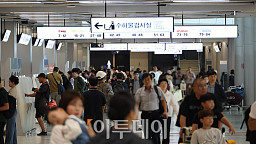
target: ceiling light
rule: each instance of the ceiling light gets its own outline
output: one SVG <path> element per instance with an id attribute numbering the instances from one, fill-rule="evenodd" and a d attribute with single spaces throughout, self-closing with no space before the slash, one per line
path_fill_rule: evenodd
<path id="1" fill-rule="evenodd" d="M 0 4 L 41 4 L 41 2 L 0 2 Z"/>
<path id="2" fill-rule="evenodd" d="M 229 2 L 229 0 L 171 0 L 174 2 Z"/>

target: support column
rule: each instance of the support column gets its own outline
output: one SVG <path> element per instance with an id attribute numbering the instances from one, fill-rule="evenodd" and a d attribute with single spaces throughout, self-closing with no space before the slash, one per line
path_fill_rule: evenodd
<path id="1" fill-rule="evenodd" d="M 1 71 L 1 76 L 2 80 L 5 80 L 5 85 L 8 84 L 8 80 L 10 75 L 9 70 L 10 72 L 10 58 L 18 57 L 17 56 L 17 43 L 16 26 L 17 22 L 6 22 L 6 29 L 7 29 L 11 30 L 11 34 L 9 38 L 8 42 L 2 42 L 1 47 Z"/>
<path id="2" fill-rule="evenodd" d="M 2 71 L 1 66 L 1 62 L 2 64 L 1 57 L 2 59 L 1 55 L 2 51 L 1 45 L 2 41 L 0 41 L 0 78 L 1 76 L 1 69 Z M 2 40 L 2 29 L 0 29 L 0 36 L 0 40 Z M 0 22 L 0 28 L 2 27 Z M 2 19 L 1 18 L 1 20 L 2 20 Z"/>
<path id="3" fill-rule="evenodd" d="M 245 96 L 246 94 L 245 100 L 245 104 L 247 105 L 251 105 L 254 101 L 254 87 L 255 89 L 254 82 L 254 76 L 253 72 L 255 71 L 254 66 L 254 62 L 256 61 L 253 61 L 254 57 L 254 19 L 251 17 L 247 17 L 249 18 L 245 18 L 243 22 L 244 22 L 244 68 L 245 84 L 244 82 L 245 88 Z"/>
<path id="4" fill-rule="evenodd" d="M 238 32 L 239 36 L 238 37 L 235 41 L 235 85 L 239 85 L 244 84 L 244 67 L 243 69 L 244 61 L 244 26 L 243 19 L 241 18 L 236 18 L 235 21 L 238 26 Z"/>
<path id="5" fill-rule="evenodd" d="M 70 70 L 72 69 L 72 65 L 74 61 L 74 44 L 72 43 L 68 43 L 67 46 L 67 61 L 69 61 L 69 69 L 70 67 L 69 71 Z"/>
<path id="6" fill-rule="evenodd" d="M 254 55 L 254 61 L 252 58 L 252 60 L 254 63 L 254 71 L 252 72 L 255 72 L 250 74 L 254 75 L 254 87 L 251 89 L 254 89 L 254 101 L 256 101 L 256 88 L 255 90 L 256 82 L 255 70 L 256 68 L 256 61 L 255 63 L 256 59 L 256 35 L 255 35 L 254 36 L 254 40 L 253 38 L 254 42 L 254 47 L 253 51 Z M 256 23 L 256 18 L 254 18 L 254 26 Z M 255 33 L 256 32 L 256 28 L 254 28 L 254 35 Z"/>
<path id="7" fill-rule="evenodd" d="M 30 62 L 31 72 L 30 70 L 31 75 L 30 75 L 32 78 L 33 74 L 33 66 L 32 68 L 33 64 L 32 66 L 33 57 L 32 48 L 33 46 L 32 39 L 31 37 L 30 44 Z M 30 34 L 32 37 L 33 32 L 31 27 L 30 30 Z"/>
<path id="8" fill-rule="evenodd" d="M 56 59 L 56 45 L 55 43 L 53 47 L 54 51 L 54 66 L 56 67 L 57 66 Z"/>
<path id="9" fill-rule="evenodd" d="M 228 69 L 227 67 L 228 77 L 230 74 L 230 70 L 234 69 L 235 67 L 235 50 L 234 43 L 235 43 L 234 39 L 228 39 L 228 48 L 227 46 L 228 52 Z"/>
<path id="10" fill-rule="evenodd" d="M 89 70 L 90 64 L 90 46 L 89 46 L 86 48 L 87 52 L 87 61 L 86 59 L 87 63 L 87 68 L 86 66 L 87 70 Z"/>

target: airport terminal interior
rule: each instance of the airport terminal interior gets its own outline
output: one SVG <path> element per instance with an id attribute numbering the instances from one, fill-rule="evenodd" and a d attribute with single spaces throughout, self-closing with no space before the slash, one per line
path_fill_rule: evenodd
<path id="1" fill-rule="evenodd" d="M 205 125 L 199 111 L 195 111 L 200 117 L 190 118 L 193 108 L 193 101 L 187 100 L 193 95 L 201 110 L 204 106 L 200 94 L 214 93 L 215 108 L 220 106 L 218 113 L 224 117 L 217 119 L 218 131 L 228 144 L 256 144 L 256 141 L 252 142 L 246 141 L 247 123 L 249 119 L 256 120 L 252 113 L 256 111 L 256 104 L 250 107 L 256 100 L 256 0 L 0 0 L 0 40 L 0 67 L 1 85 L 10 95 L 14 93 L 16 100 L 16 112 L 8 119 L 4 110 L 11 110 L 11 102 L 6 103 L 5 93 L 0 90 L 0 144 L 4 141 L 13 144 L 57 144 L 72 143 L 82 137 L 78 134 L 68 140 L 63 129 L 53 133 L 54 124 L 48 116 L 48 123 L 46 116 L 56 109 L 49 106 L 52 102 L 59 106 L 59 99 L 62 103 L 65 96 L 69 90 L 76 91 L 84 97 L 83 106 L 83 114 L 77 117 L 89 130 L 88 120 L 87 105 L 94 106 L 85 95 L 97 88 L 103 96 L 105 102 L 100 113 L 103 120 L 108 119 L 112 110 L 116 108 L 113 104 L 121 83 L 121 89 L 128 91 L 134 103 L 136 119 L 140 120 L 159 112 L 162 106 L 164 110 L 162 119 L 171 117 L 170 125 L 166 126 L 170 131 L 167 135 L 169 139 L 168 143 L 163 137 L 163 128 L 159 128 L 159 142 L 153 135 L 150 141 L 155 144 L 161 144 L 193 143 L 192 128 L 189 122 L 197 118 L 203 130 Z M 41 101 L 48 108 L 43 112 L 37 107 L 41 90 L 48 86 L 48 98 L 51 102 Z M 100 134 L 90 135 L 90 131 L 84 130 L 82 124 L 77 121 L 80 126 L 81 135 L 85 132 L 90 139 L 79 143 L 101 143 L 92 140 Z M 134 134 L 141 139 L 150 139 L 145 137 L 145 129 L 137 124 L 138 132 Z M 167 90 L 174 101 L 169 103 L 165 96 L 167 92 L 161 86 L 163 81 L 167 83 Z M 150 98 L 144 98 L 147 93 L 150 97 L 157 96 L 152 103 Z M 148 92 L 147 78 L 152 76 Z M 108 93 L 103 92 L 105 85 L 109 86 Z M 92 88 L 93 79 L 99 84 Z M 63 108 L 70 116 L 75 114 Z M 112 99 L 108 97 L 110 90 L 113 94 Z M 244 113 L 249 107 L 250 116 Z M 221 142 L 208 142 L 204 143 L 225 144 Z M 60 141 L 51 141 L 59 136 Z M 141 142 L 119 142 L 124 144 Z M 64 85 L 66 92 L 60 92 Z M 70 84 L 70 88 L 66 88 L 65 83 Z M 235 133 L 230 132 L 230 128 L 234 128 Z M 223 99 L 219 100 L 218 95 L 222 95 Z M 67 119 L 61 126 L 66 126 Z M 100 82 L 103 78 L 103 84 L 102 88 Z M 8 104 L 9 109 L 3 109 Z M 203 81 L 206 85 L 199 85 Z M 107 129 L 105 122 L 103 129 Z M 199 91 L 206 89 L 205 93 Z M 138 109 L 137 103 L 141 103 Z M 165 104 L 162 99 L 166 99 Z M 212 112 L 212 108 L 208 114 Z"/>

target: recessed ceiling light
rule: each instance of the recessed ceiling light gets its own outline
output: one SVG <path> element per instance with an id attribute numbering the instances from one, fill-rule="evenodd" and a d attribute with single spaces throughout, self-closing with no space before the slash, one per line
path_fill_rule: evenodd
<path id="1" fill-rule="evenodd" d="M 229 2 L 229 0 L 171 0 L 174 2 Z"/>
<path id="2" fill-rule="evenodd" d="M 41 2 L 0 2 L 0 4 L 41 4 Z"/>

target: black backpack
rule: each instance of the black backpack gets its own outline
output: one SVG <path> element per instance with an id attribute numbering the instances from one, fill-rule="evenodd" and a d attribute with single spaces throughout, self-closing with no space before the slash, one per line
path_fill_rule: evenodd
<path id="1" fill-rule="evenodd" d="M 245 123 L 247 127 L 246 137 L 246 141 L 250 141 L 250 133 L 251 133 L 248 127 L 248 124 L 249 116 L 251 109 L 251 105 L 244 113 L 244 119 L 240 128 L 241 130 L 244 124 Z"/>
<path id="2" fill-rule="evenodd" d="M 15 98 L 12 96 L 8 95 L 9 110 L 4 111 L 3 114 L 6 119 L 10 119 L 14 114 L 16 110 L 16 98 Z"/>
<path id="3" fill-rule="evenodd" d="M 118 93 L 117 92 L 125 90 L 124 85 L 123 87 L 123 82 L 115 82 L 113 86 L 113 89 L 114 93 Z"/>

